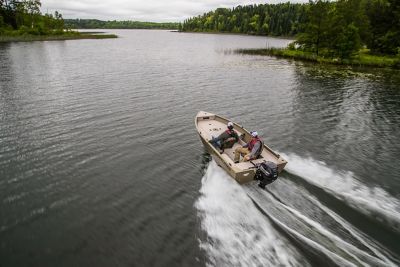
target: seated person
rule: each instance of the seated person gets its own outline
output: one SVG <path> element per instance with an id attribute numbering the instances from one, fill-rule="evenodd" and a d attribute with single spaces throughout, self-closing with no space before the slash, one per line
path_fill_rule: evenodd
<path id="1" fill-rule="evenodd" d="M 210 142 L 213 146 L 218 148 L 223 151 L 226 148 L 230 148 L 235 144 L 233 143 L 238 142 L 239 138 L 237 134 L 233 129 L 234 127 L 232 122 L 228 122 L 227 126 L 227 130 L 222 133 L 217 137 L 212 139 Z"/>
<path id="2" fill-rule="evenodd" d="M 242 154 L 243 158 L 244 156 L 243 161 L 247 161 L 257 159 L 261 154 L 263 148 L 263 144 L 262 140 L 258 137 L 258 133 L 255 131 L 253 131 L 249 133 L 251 133 L 252 137 L 250 141 L 242 147 L 239 147 L 235 149 L 235 154 L 234 161 L 235 163 L 239 163 L 240 157 Z"/>

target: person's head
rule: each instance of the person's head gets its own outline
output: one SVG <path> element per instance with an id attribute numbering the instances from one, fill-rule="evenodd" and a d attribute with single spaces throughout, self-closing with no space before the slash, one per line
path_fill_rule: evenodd
<path id="1" fill-rule="evenodd" d="M 227 128 L 230 130 L 231 130 L 235 127 L 234 126 L 232 122 L 228 122 L 227 124 Z"/>
<path id="2" fill-rule="evenodd" d="M 256 138 L 258 135 L 257 131 L 252 131 L 251 134 L 253 138 Z"/>

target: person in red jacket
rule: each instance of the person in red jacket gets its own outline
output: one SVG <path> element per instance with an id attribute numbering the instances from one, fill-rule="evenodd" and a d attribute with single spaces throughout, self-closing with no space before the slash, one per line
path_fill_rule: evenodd
<path id="1" fill-rule="evenodd" d="M 239 164 L 240 156 L 243 156 L 243 161 L 247 161 L 255 159 L 259 158 L 258 157 L 261 153 L 263 148 L 263 144 L 262 140 L 258 137 L 258 133 L 256 131 L 252 131 L 251 133 L 252 137 L 250 141 L 242 147 L 240 147 L 236 148 L 235 153 L 234 162 Z"/>

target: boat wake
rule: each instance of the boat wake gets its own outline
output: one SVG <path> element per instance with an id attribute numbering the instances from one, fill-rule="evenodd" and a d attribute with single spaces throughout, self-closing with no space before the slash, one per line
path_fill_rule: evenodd
<path id="1" fill-rule="evenodd" d="M 375 187 L 371 188 L 364 185 L 358 180 L 352 172 L 336 171 L 329 168 L 326 163 L 309 158 L 304 159 L 297 155 L 293 154 L 281 154 L 289 163 L 285 170 L 300 177 L 310 183 L 322 189 L 361 212 L 380 221 L 400 233 L 400 201 L 391 196 L 381 188 Z"/>
<path id="2" fill-rule="evenodd" d="M 257 187 L 255 182 L 242 186 L 238 184 L 211 160 L 202 180 L 201 195 L 195 205 L 199 213 L 202 229 L 205 233 L 205 237 L 200 240 L 200 246 L 207 254 L 210 266 L 298 266 L 323 265 L 352 266 L 396 266 L 390 253 L 372 239 L 323 204 L 315 197 L 306 192 L 289 180 L 282 178 L 270 186 L 270 190 L 264 191 Z M 367 197 L 376 197 L 376 195 L 367 195 L 371 191 L 361 189 L 362 185 L 356 183 L 352 176 L 338 176 L 343 179 L 351 179 L 353 189 L 360 194 L 356 198 L 350 198 L 351 190 L 345 191 L 341 188 L 335 189 L 335 184 L 331 181 L 323 181 L 338 179 L 337 175 L 325 165 L 315 161 L 313 165 L 295 155 L 288 155 L 289 163 L 287 167 L 289 171 L 298 175 L 310 177 L 320 174 L 318 182 L 313 182 L 330 193 L 334 193 L 336 197 L 350 202 L 361 198 L 363 203 L 368 201 Z M 308 164 L 309 168 L 314 168 L 307 173 L 307 168 L 301 164 Z M 381 197 L 384 191 L 376 189 L 374 193 L 378 192 Z M 396 208 L 388 204 L 387 209 Z M 288 187 L 292 195 L 287 193 Z"/>
<path id="3" fill-rule="evenodd" d="M 295 247 L 291 245 L 289 241 L 280 237 L 279 233 L 275 231 L 268 219 L 259 212 L 240 185 L 227 175 L 222 169 L 218 167 L 214 161 L 211 161 L 202 180 L 201 195 L 195 205 L 199 212 L 201 219 L 201 227 L 206 232 L 207 238 L 200 243 L 201 248 L 204 249 L 209 257 L 209 265 L 214 266 L 275 266 L 279 265 L 290 266 L 307 266 L 307 263 L 301 260 L 302 257 Z"/>

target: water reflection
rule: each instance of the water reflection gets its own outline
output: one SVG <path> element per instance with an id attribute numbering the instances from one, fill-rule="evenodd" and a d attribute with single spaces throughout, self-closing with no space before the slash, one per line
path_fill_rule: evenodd
<path id="1" fill-rule="evenodd" d="M 335 75 L 337 68 L 318 66 L 317 70 L 315 66 L 296 67 L 296 95 L 294 103 L 296 120 L 294 124 L 295 138 L 296 147 L 305 154 L 312 153 L 331 165 L 360 174 L 363 180 L 377 184 L 381 184 L 383 178 L 385 182 L 384 187 L 394 194 L 393 186 L 399 184 L 395 177 L 400 177 L 400 167 L 390 159 L 399 157 L 400 146 L 397 141 L 400 137 L 399 125 L 400 111 L 400 91 L 396 89 L 390 84 L 373 81 L 363 74 L 352 76 Z M 309 135 L 310 131 L 316 135 Z"/>
<path id="2" fill-rule="evenodd" d="M 206 242 L 199 226 L 204 222 L 194 207 L 199 196 L 206 189 L 212 190 L 211 206 L 211 228 L 214 218 L 235 237 L 235 229 L 225 225 L 226 221 L 215 208 L 238 213 L 231 223 L 240 228 L 241 211 L 254 204 L 245 196 L 243 187 L 235 184 L 223 188 L 226 196 L 232 196 L 237 206 L 223 200 L 216 204 L 213 198 L 221 196 L 217 179 L 207 186 L 200 181 L 211 159 L 204 150 L 193 125 L 193 118 L 200 109 L 226 116 L 252 130 L 259 130 L 267 144 L 289 158 L 288 170 L 294 175 L 284 175 L 270 189 L 282 202 L 261 193 L 259 206 L 281 223 L 281 230 L 292 226 L 300 233 L 312 232 L 312 222 L 301 224 L 298 219 L 299 215 L 334 223 L 331 229 L 334 233 L 338 223 L 327 215 L 333 206 L 340 210 L 352 204 L 354 199 L 365 201 L 359 207 L 375 208 L 373 216 L 387 217 L 389 222 L 396 222 L 396 200 L 392 197 L 399 191 L 397 162 L 398 154 L 399 95 L 394 74 L 379 73 L 373 80 L 369 75 L 342 75 L 342 71 L 267 57 L 231 54 L 231 49 L 264 47 L 266 38 L 251 36 L 170 33 L 166 31 L 118 31 L 120 39 L 0 44 L 0 118 L 0 211 L 0 233 L 2 242 L 0 257 L 5 265 L 26 265 L 26 259 L 33 259 L 33 265 L 53 265 L 61 259 L 65 265 L 128 265 L 134 262 L 140 265 L 168 265 L 203 266 L 209 256 L 199 245 L 199 238 Z M 264 218 L 257 209 L 251 208 L 255 219 L 248 225 L 269 229 L 269 218 Z M 247 243 L 247 234 L 262 241 L 261 248 L 273 246 L 276 241 L 246 229 L 242 232 Z M 396 224 L 375 223 L 365 226 L 371 231 L 361 230 L 377 241 L 375 228 L 391 227 Z M 308 197 L 318 200 L 332 194 L 334 200 L 318 207 Z M 227 246 L 234 255 L 247 255 L 238 249 L 250 247 L 243 242 L 244 246 Z M 316 232 L 314 241 L 329 246 L 331 240 Z M 108 251 L 90 262 L 92 251 Z M 286 41 L 271 39 L 270 44 L 278 46 Z M 218 171 L 209 175 L 216 179 L 222 178 Z M 353 211 L 354 221 L 364 217 Z M 33 231 L 35 236 L 28 245 L 27 239 Z M 48 246 L 55 249 L 43 256 Z M 262 249 L 256 262 L 262 261 Z M 9 253 L 23 247 L 17 254 Z M 320 190 L 308 190 L 313 185 Z M 342 213 L 346 220 L 352 216 Z"/>

